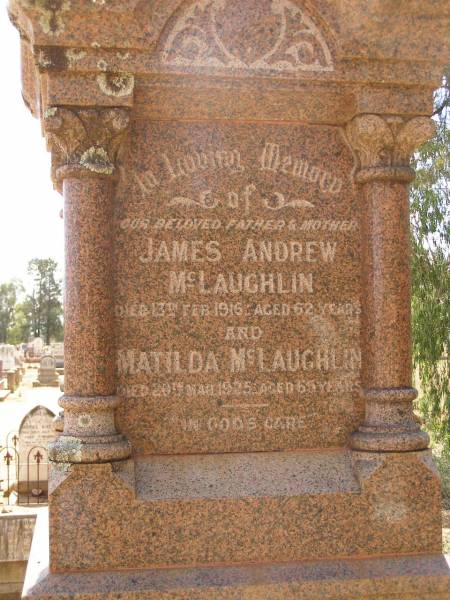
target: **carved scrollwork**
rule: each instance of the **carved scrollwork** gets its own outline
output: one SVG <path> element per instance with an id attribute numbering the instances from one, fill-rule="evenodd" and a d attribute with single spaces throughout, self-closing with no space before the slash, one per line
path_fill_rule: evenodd
<path id="1" fill-rule="evenodd" d="M 412 155 L 417 148 L 435 134 L 435 125 L 431 119 L 424 117 L 416 117 L 406 121 L 397 117 L 383 117 L 372 114 L 365 114 L 354 118 L 347 127 L 347 137 L 350 144 L 358 156 L 361 168 L 364 169 L 380 167 L 408 167 Z"/>
<path id="2" fill-rule="evenodd" d="M 119 151 L 126 134 L 129 118 L 127 110 L 123 109 L 72 109 L 55 107 L 47 110 L 44 115 L 44 125 L 47 142 L 52 154 L 52 163 L 55 179 L 58 179 L 58 170 L 62 167 L 74 168 L 101 175 L 115 175 Z"/>
<path id="3" fill-rule="evenodd" d="M 173 66 L 231 68 L 285 72 L 316 71 L 330 71 L 334 70 L 331 52 L 323 35 L 309 15 L 290 0 L 253 0 L 243 9 L 241 0 L 196 0 L 175 23 L 166 39 L 162 54 L 162 63 Z"/>
<path id="4" fill-rule="evenodd" d="M 175 207 L 195 208 L 205 210 L 212 210 L 218 207 L 222 201 L 219 198 L 214 196 L 211 190 L 204 190 L 197 195 L 199 196 L 195 198 L 184 196 L 177 196 L 173 198 L 168 202 L 168 206 Z M 261 196 L 261 201 L 264 208 L 273 211 L 280 211 L 291 208 L 296 209 L 314 208 L 314 204 L 306 200 L 298 198 L 294 198 L 288 199 L 282 192 L 274 191 L 270 197 Z M 252 184 L 247 187 L 251 193 L 256 192 L 257 188 Z"/>
<path id="5" fill-rule="evenodd" d="M 299 198 L 287 199 L 283 193 L 275 191 L 270 198 L 265 197 L 263 200 L 265 207 L 273 211 L 280 211 L 284 209 L 291 208 L 297 209 L 308 208 L 314 208 L 314 205 L 310 202 Z"/>

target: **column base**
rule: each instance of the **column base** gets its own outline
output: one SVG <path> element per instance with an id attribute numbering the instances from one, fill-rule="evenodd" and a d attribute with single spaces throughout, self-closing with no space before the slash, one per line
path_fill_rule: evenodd
<path id="1" fill-rule="evenodd" d="M 413 413 L 412 402 L 417 396 L 417 391 L 413 388 L 368 388 L 363 390 L 363 396 L 366 407 L 365 421 L 352 436 L 351 445 L 354 450 L 370 452 L 408 452 L 428 449 L 429 444 L 429 435 L 420 429 L 420 424 Z"/>
<path id="2" fill-rule="evenodd" d="M 274 564 L 164 569 L 151 569 L 74 573 L 50 573 L 48 566 L 48 516 L 44 513 L 38 517 L 22 596 L 22 600 L 116 600 L 119 595 L 124 600 L 171 600 L 175 598 L 186 600 L 235 600 L 239 599 L 265 600 L 401 600 L 448 600 L 450 596 L 450 559 L 438 554 L 432 555 L 398 556 L 352 560 L 345 559 Z"/>
<path id="3" fill-rule="evenodd" d="M 123 460 L 129 458 L 131 454 L 131 446 L 127 439 L 116 431 L 114 419 L 114 411 L 119 403 L 119 398 L 115 396 L 100 396 L 90 397 L 64 396 L 59 400 L 59 404 L 64 410 L 64 431 L 57 440 L 49 444 L 49 459 L 56 463 L 106 463 Z"/>
<path id="4" fill-rule="evenodd" d="M 54 442 L 49 444 L 49 458 L 52 462 L 61 463 L 107 463 L 124 460 L 130 457 L 131 453 L 131 445 L 125 437 L 119 434 L 111 436 L 100 436 L 97 438 L 91 438 L 88 440 L 63 434 Z"/>
<path id="5" fill-rule="evenodd" d="M 352 435 L 352 449 L 360 451 L 371 452 L 404 452 L 421 450 L 428 448 L 429 440 L 428 434 L 419 430 L 410 432 L 390 430 L 383 431 L 373 430 L 369 427 L 361 426 L 359 430 Z"/>

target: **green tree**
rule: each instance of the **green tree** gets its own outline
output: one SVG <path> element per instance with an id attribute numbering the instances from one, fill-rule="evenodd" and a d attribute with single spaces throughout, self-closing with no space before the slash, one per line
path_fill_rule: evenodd
<path id="1" fill-rule="evenodd" d="M 35 258 L 28 263 L 28 272 L 31 276 L 33 280 L 33 284 L 32 293 L 27 297 L 25 305 L 23 307 L 24 312 L 29 315 L 31 326 L 31 330 L 34 336 L 43 337 L 47 345 L 53 340 L 61 340 L 63 333 L 62 318 L 61 283 L 56 274 L 58 266 L 56 262 L 52 259 L 39 259 Z"/>
<path id="2" fill-rule="evenodd" d="M 416 157 L 416 168 L 417 176 L 410 195 L 413 257 L 412 323 L 413 329 L 413 361 L 420 380 L 419 408 L 427 426 L 433 437 L 446 448 L 450 448 L 449 336 L 450 332 L 450 258 L 449 154 L 450 140 L 448 122 L 450 117 L 448 79 L 444 78 L 442 87 L 437 91 L 435 100 L 436 108 L 435 116 L 437 128 L 435 137 L 423 145 Z"/>
<path id="3" fill-rule="evenodd" d="M 31 329 L 31 323 L 29 306 L 29 302 L 26 298 L 23 302 L 17 303 L 15 307 L 13 323 L 8 331 L 7 339 L 7 343 L 17 345 L 26 342 L 30 339 Z"/>
<path id="4" fill-rule="evenodd" d="M 0 284 L 0 343 L 7 343 L 8 339 L 8 332 L 14 321 L 14 315 L 18 294 L 20 290 L 20 284 L 15 281 L 11 281 L 11 282 Z"/>

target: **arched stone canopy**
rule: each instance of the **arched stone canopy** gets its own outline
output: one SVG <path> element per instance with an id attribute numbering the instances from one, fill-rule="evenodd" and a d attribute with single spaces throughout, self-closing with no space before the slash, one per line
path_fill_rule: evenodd
<path id="1" fill-rule="evenodd" d="M 268 75 L 278 72 L 294 75 L 301 71 L 314 72 L 334 71 L 334 63 L 325 24 L 317 25 L 317 16 L 314 20 L 309 12 L 300 3 L 289 0 L 274 0 L 256 1 L 249 7 L 246 18 L 242 20 L 242 4 L 236 1 L 225 3 L 221 0 L 196 0 L 196 2 L 183 2 L 170 18 L 158 43 L 162 66 L 189 68 L 207 67 L 234 71 L 242 69 L 251 69 Z"/>

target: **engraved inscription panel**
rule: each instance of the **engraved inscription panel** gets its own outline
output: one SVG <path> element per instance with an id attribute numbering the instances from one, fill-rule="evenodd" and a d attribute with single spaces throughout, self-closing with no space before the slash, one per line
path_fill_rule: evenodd
<path id="1" fill-rule="evenodd" d="M 359 341 L 359 226 L 357 196 L 351 178 L 353 159 L 338 128 L 247 124 L 207 124 L 137 123 L 132 135 L 133 152 L 124 165 L 116 207 L 117 286 L 116 297 L 118 386 L 124 401 L 118 412 L 119 425 L 138 452 L 161 453 L 268 450 L 343 445 L 362 417 L 362 408 L 358 395 L 361 355 Z"/>

